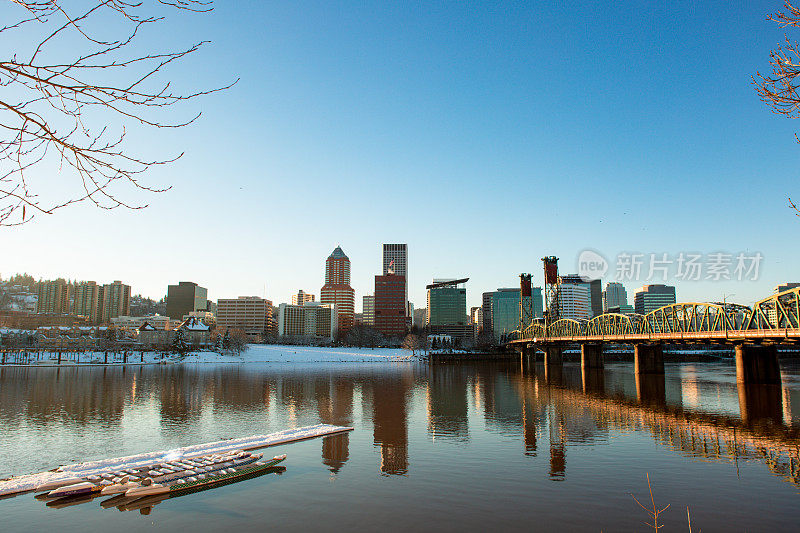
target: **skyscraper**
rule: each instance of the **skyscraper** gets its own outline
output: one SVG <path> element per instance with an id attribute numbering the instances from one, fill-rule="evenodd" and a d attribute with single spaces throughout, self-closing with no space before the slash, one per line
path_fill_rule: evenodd
<path id="1" fill-rule="evenodd" d="M 561 275 L 560 284 L 581 285 L 585 285 L 589 291 L 589 318 L 603 314 L 603 295 L 601 279 L 591 279 L 585 278 L 577 274 Z"/>
<path id="2" fill-rule="evenodd" d="M 466 289 L 463 284 L 459 285 L 454 284 L 450 285 L 433 287 L 428 289 L 427 300 L 427 324 L 430 326 L 437 325 L 467 325 L 468 321 L 466 311 Z M 456 281 L 452 279 L 434 279 L 433 284 Z"/>
<path id="3" fill-rule="evenodd" d="M 321 303 L 335 306 L 337 317 L 338 331 L 346 331 L 352 327 L 354 322 L 354 291 L 350 285 L 350 260 L 338 245 L 326 260 L 325 267 L 325 285 L 321 288 L 320 299 Z"/>
<path id="4" fill-rule="evenodd" d="M 608 282 L 604 291 L 603 292 L 603 311 L 605 312 L 612 308 L 627 306 L 628 305 L 626 289 L 622 283 L 616 282 Z"/>
<path id="5" fill-rule="evenodd" d="M 646 314 L 654 310 L 664 306 L 676 303 L 676 298 L 675 287 L 661 284 L 644 285 L 635 292 L 634 303 L 635 312 L 639 314 Z"/>
<path id="6" fill-rule="evenodd" d="M 51 281 L 42 281 L 37 284 L 37 294 L 38 298 L 37 307 L 37 313 L 60 314 L 65 314 L 69 312 L 69 301 L 71 285 L 67 283 L 63 278 Z"/>
<path id="7" fill-rule="evenodd" d="M 482 307 L 483 329 L 486 332 L 493 333 L 493 324 L 492 301 L 494 291 L 490 292 L 484 292 L 482 295 Z"/>
<path id="8" fill-rule="evenodd" d="M 407 244 L 383 244 L 383 258 L 382 275 L 393 274 L 400 275 L 405 278 L 404 299 L 407 309 L 408 295 L 408 282 L 407 259 Z M 408 317 L 408 308 L 406 312 Z"/>
<path id="9" fill-rule="evenodd" d="M 407 307 L 404 300 L 404 294 L 405 280 L 403 276 L 391 274 L 380 276 L 375 276 L 374 309 L 374 327 L 387 337 L 402 337 L 406 332 L 406 317 Z"/>

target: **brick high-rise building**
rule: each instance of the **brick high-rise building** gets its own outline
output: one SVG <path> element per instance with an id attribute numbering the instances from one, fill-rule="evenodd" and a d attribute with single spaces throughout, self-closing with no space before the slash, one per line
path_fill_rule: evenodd
<path id="1" fill-rule="evenodd" d="M 98 297 L 98 322 L 103 323 L 109 323 L 111 318 L 130 315 L 130 303 L 131 287 L 119 281 L 115 281 L 110 284 L 104 284 L 100 289 Z"/>
<path id="2" fill-rule="evenodd" d="M 100 302 L 99 298 L 102 288 L 94 281 L 78 283 L 74 287 L 74 294 L 72 314 L 78 316 L 83 316 L 87 317 L 88 321 L 93 324 L 98 322 L 98 316 L 100 309 Z"/>
<path id="3" fill-rule="evenodd" d="M 58 314 L 66 314 L 70 311 L 69 307 L 70 293 L 71 285 L 67 283 L 64 279 L 49 281 L 42 281 L 37 284 L 37 294 L 38 298 L 37 307 L 37 313 Z"/>
<path id="4" fill-rule="evenodd" d="M 354 322 L 354 304 L 355 296 L 354 291 L 350 285 L 350 260 L 338 245 L 327 259 L 325 265 L 325 283 L 320 292 L 320 300 L 321 304 L 333 305 L 337 314 L 337 323 L 339 331 L 346 331 L 352 327 Z"/>
<path id="5" fill-rule="evenodd" d="M 390 274 L 375 277 L 374 310 L 374 328 L 387 337 L 400 337 L 406 334 L 406 316 L 407 308 L 405 300 L 405 276 Z"/>

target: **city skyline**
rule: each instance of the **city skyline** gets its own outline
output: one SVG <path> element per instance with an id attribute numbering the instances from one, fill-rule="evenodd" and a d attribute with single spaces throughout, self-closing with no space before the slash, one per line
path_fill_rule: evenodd
<path id="1" fill-rule="evenodd" d="M 779 2 L 765 1 L 736 5 L 590 6 L 580 10 L 558 6 L 352 6 L 344 11 L 328 5 L 254 5 L 245 17 L 239 4 L 219 2 L 211 14 L 168 18 L 158 35 L 143 34 L 141 46 L 176 48 L 203 38 L 214 42 L 171 71 L 177 86 L 190 88 L 203 71 L 203 86 L 222 86 L 239 77 L 236 87 L 186 105 L 185 115 L 204 114 L 198 122 L 181 131 L 129 132 L 132 145 L 156 156 L 167 146 L 187 153 L 174 164 L 152 170 L 144 182 L 174 186 L 165 194 L 130 194 L 150 207 L 141 211 L 105 211 L 81 204 L 0 233 L 0 247 L 25 253 L 4 254 L 0 272 L 29 272 L 43 278 L 124 279 L 142 294 L 157 298 L 170 278 L 192 279 L 211 290 L 211 300 L 252 294 L 286 302 L 299 284 L 316 292 L 320 258 L 339 242 L 353 261 L 353 286 L 358 296 L 371 293 L 372 276 L 380 270 L 380 242 L 404 242 L 412 248 L 408 282 L 410 302 L 423 303 L 425 281 L 440 272 L 467 272 L 471 278 L 468 305 L 479 305 L 479 291 L 515 285 L 517 272 L 531 272 L 541 285 L 539 258 L 546 253 L 560 257 L 563 272 L 577 272 L 577 255 L 586 248 L 597 249 L 610 259 L 627 250 L 650 254 L 761 252 L 764 258 L 760 281 L 678 284 L 679 300 L 702 300 L 729 293 L 745 305 L 767 295 L 774 285 L 795 279 L 800 253 L 780 236 L 800 228 L 785 199 L 793 194 L 800 147 L 793 138 L 798 124 L 771 113 L 752 88 L 749 77 L 768 66 L 769 52 L 786 33 L 764 17 L 780 7 Z M 337 205 L 337 223 L 324 225 L 297 213 L 296 198 L 305 198 L 312 206 Z M 29 179 L 49 183 L 56 192 L 70 187 L 44 167 L 29 170 Z M 477 214 L 492 221 L 464 228 L 464 220 Z M 196 224 L 200 239 L 175 231 Z M 271 231 L 283 220 L 291 221 L 290 231 Z M 595 89 L 580 91 L 588 79 L 598 80 Z M 655 57 L 660 68 L 644 75 Z M 569 202 L 563 202 L 564 184 L 569 183 Z"/>

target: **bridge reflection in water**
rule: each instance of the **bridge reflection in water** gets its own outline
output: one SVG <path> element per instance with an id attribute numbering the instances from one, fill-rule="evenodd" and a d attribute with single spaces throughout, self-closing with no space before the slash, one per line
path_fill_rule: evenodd
<path id="1" fill-rule="evenodd" d="M 571 444 L 584 444 L 586 434 L 564 433 L 562 420 L 590 419 L 600 434 L 609 431 L 645 431 L 651 434 L 655 441 L 693 459 L 738 463 L 742 461 L 761 461 L 774 474 L 800 487 L 800 427 L 791 423 L 790 390 L 779 385 L 736 384 L 740 415 L 706 411 L 701 408 L 686 408 L 683 404 L 685 396 L 682 386 L 690 385 L 689 398 L 697 401 L 697 383 L 678 378 L 666 380 L 660 375 L 634 374 L 635 392 L 615 381 L 615 377 L 610 370 L 582 368 L 578 366 L 565 366 L 554 374 L 543 364 L 520 365 L 516 370 L 509 370 L 509 379 L 513 382 L 524 406 L 535 414 L 522 417 L 526 453 L 530 453 L 530 442 L 536 442 L 536 430 L 549 432 L 551 447 L 551 478 L 561 478 L 565 474 L 566 448 Z M 555 415 L 545 426 L 535 415 L 544 412 L 542 406 L 548 406 Z M 708 383 L 709 388 L 718 387 L 720 383 Z"/>

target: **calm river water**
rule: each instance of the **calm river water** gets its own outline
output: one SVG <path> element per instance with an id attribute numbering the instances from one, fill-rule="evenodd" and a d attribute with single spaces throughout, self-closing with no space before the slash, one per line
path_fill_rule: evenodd
<path id="1" fill-rule="evenodd" d="M 426 530 L 645 531 L 648 517 L 630 495 L 649 502 L 646 474 L 650 477 L 657 506 L 670 505 L 661 515 L 666 531 L 687 531 L 687 505 L 694 531 L 798 531 L 800 502 L 800 366 L 783 361 L 783 386 L 737 388 L 733 364 L 690 363 L 667 364 L 666 379 L 637 380 L 631 363 L 608 363 L 604 371 L 583 375 L 579 365 L 566 364 L 559 374 L 514 363 L 430 366 L 410 363 L 187 365 L 102 368 L 0 368 L 0 477 L 35 472 L 72 462 L 126 455 L 325 422 L 355 427 L 349 434 L 266 449 L 266 454 L 288 453 L 285 471 L 163 501 L 141 510 L 102 509 L 99 498 L 87 503 L 56 509 L 27 494 L 0 501 L 0 531 L 133 531 L 160 528 L 174 531 L 357 530 Z"/>

